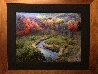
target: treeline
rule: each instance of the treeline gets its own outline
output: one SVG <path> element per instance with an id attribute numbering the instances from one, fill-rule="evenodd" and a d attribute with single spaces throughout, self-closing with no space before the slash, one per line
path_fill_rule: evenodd
<path id="1" fill-rule="evenodd" d="M 76 24 L 77 24 L 77 25 L 80 29 L 81 24 L 80 26 L 81 20 L 81 18 L 79 17 L 76 18 L 75 16 L 74 19 L 73 18 L 69 19 L 68 17 L 69 20 L 67 20 L 63 18 L 62 18 L 59 16 L 55 17 L 41 16 L 32 17 L 21 15 L 17 15 L 16 18 L 16 34 L 18 35 L 22 35 L 32 33 L 38 33 L 40 31 L 44 30 L 48 32 L 55 31 L 59 33 L 60 32 L 61 33 L 65 33 L 67 31 L 68 27 L 68 22 L 71 20 L 74 20 L 75 22 L 70 21 L 72 22 L 70 23 Z"/>

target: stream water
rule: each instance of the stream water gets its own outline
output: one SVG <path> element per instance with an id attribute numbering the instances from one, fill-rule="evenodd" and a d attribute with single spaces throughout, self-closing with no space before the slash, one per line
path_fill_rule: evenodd
<path id="1" fill-rule="evenodd" d="M 37 48 L 42 52 L 40 53 L 44 53 L 42 54 L 46 57 L 44 58 L 51 57 L 52 59 L 56 59 L 57 57 L 57 53 L 50 50 L 46 48 L 45 49 L 43 45 L 45 44 L 45 40 L 43 40 L 39 42 L 36 46 L 36 48 Z"/>

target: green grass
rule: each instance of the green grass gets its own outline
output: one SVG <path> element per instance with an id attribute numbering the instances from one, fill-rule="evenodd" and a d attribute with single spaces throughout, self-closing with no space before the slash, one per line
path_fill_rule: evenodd
<path id="1" fill-rule="evenodd" d="M 61 35 L 58 35 L 54 36 L 46 40 L 45 43 L 51 45 L 59 45 L 60 47 L 64 46 L 73 45 L 76 43 L 74 39 L 73 38 L 69 38 L 66 34 L 65 36 Z"/>
<path id="2" fill-rule="evenodd" d="M 55 35 L 51 37 L 45 41 L 45 43 L 44 47 L 49 49 L 55 52 L 59 52 L 60 50 L 60 48 L 64 48 L 68 46 L 67 42 L 66 41 L 64 36 L 60 35 Z"/>
<path id="3" fill-rule="evenodd" d="M 58 54 L 58 57 L 56 61 L 60 61 L 64 62 L 65 61 L 69 61 L 67 60 L 71 57 L 75 57 L 75 56 L 79 51 L 80 53 L 79 49 L 80 51 L 80 47 L 78 46 L 77 45 L 75 38 L 70 38 L 69 36 L 65 35 L 58 35 L 54 36 L 50 38 L 45 41 L 46 44 L 44 46 L 49 49 L 56 52 L 61 52 L 61 54 Z M 63 53 L 62 50 L 61 49 L 63 49 Z"/>
<path id="4" fill-rule="evenodd" d="M 53 51 L 54 52 L 60 53 L 59 52 L 61 51 L 59 50 L 63 48 L 63 50 L 64 50 L 62 54 L 59 55 L 58 53 L 58 58 L 60 59 L 54 61 L 68 61 L 69 58 L 73 56 L 74 58 L 75 54 L 77 54 L 79 52 L 80 48 L 79 46 L 77 47 L 76 39 L 74 38 L 69 38 L 69 36 L 67 36 L 66 34 L 64 35 L 53 34 L 45 35 L 41 34 L 43 35 L 39 34 L 40 35 L 36 34 L 30 34 L 32 35 L 21 36 L 17 36 L 16 39 L 16 58 L 18 63 L 24 62 L 25 63 L 30 63 L 38 61 L 37 62 L 41 61 L 39 62 L 46 61 L 53 61 L 50 57 L 46 59 L 45 58 L 41 52 L 40 53 L 39 49 L 33 47 L 32 44 L 32 43 L 36 43 L 35 44 L 41 40 L 43 39 L 47 39 L 45 40 L 45 44 L 44 47 L 49 49 Z M 66 50 L 67 49 L 69 50 Z"/>
<path id="5" fill-rule="evenodd" d="M 19 63 L 31 63 L 35 62 L 44 61 L 45 59 L 45 58 L 41 52 L 40 53 L 39 49 L 33 47 L 32 44 L 35 40 L 36 43 L 37 39 L 38 41 L 40 37 L 41 39 L 41 36 L 33 35 L 29 35 L 27 36 L 20 36 L 16 37 L 16 62 Z"/>
<path id="6" fill-rule="evenodd" d="M 77 53 L 80 52 L 80 47 L 79 46 L 72 46 L 72 45 L 67 48 L 63 53 L 64 53 L 58 56 L 59 58 L 58 61 L 62 60 L 62 62 L 67 61 L 68 63 L 69 59 L 70 59 L 70 62 L 73 62 L 73 59 L 75 59 L 75 58 L 79 58 L 80 56 L 77 56 Z M 80 53 L 79 54 L 80 54 Z M 70 58 L 71 58 L 71 59 Z"/>
<path id="7" fill-rule="evenodd" d="M 65 40 L 64 36 L 59 35 L 57 36 L 52 37 L 48 39 L 47 39 L 45 43 L 48 44 L 50 44 L 61 45 L 61 43 L 65 43 L 65 42 L 64 38 Z"/>

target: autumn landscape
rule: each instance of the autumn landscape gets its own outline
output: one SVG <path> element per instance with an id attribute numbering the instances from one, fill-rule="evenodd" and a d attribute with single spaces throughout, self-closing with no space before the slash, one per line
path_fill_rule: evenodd
<path id="1" fill-rule="evenodd" d="M 80 62 L 81 60 L 81 14 L 79 13 L 34 13 L 20 12 L 16 12 L 16 62 L 19 63 L 25 63 L 25 64 L 37 62 Z"/>

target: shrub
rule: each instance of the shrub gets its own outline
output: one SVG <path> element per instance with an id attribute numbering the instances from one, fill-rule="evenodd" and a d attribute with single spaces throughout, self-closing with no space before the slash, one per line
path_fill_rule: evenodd
<path id="1" fill-rule="evenodd" d="M 16 49 L 18 49 L 23 48 L 24 44 L 24 42 L 17 40 L 16 41 Z"/>
<path id="2" fill-rule="evenodd" d="M 45 56 L 44 58 L 43 54 L 40 54 L 42 53 L 35 48 L 26 47 L 28 48 L 26 48 L 25 46 L 25 49 L 17 49 L 17 56 L 16 54 L 17 63 L 28 63 L 39 62 L 40 61 L 41 62 L 45 60 Z M 36 52 L 36 50 L 37 50 L 37 51 Z"/>
<path id="3" fill-rule="evenodd" d="M 69 38 L 68 37 L 67 42 L 69 45 L 74 45 L 75 44 L 75 40 L 71 38 Z"/>
<path id="4" fill-rule="evenodd" d="M 65 37 L 60 35 L 58 35 L 53 37 L 52 37 L 48 39 L 47 39 L 45 43 L 47 44 L 54 45 L 59 45 L 60 47 L 65 45 L 66 44 Z"/>
<path id="5" fill-rule="evenodd" d="M 32 64 L 33 62 L 39 62 L 39 61 L 42 62 L 45 61 L 45 58 L 43 55 L 37 48 L 35 48 L 32 46 L 32 41 L 30 40 L 30 38 L 32 39 L 31 37 L 33 36 L 22 36 L 21 38 L 16 38 L 16 62 L 17 62 L 17 64 L 20 64 L 21 65 L 21 64 L 26 64 L 27 65 L 27 64 Z M 20 64 L 20 63 L 22 63 Z"/>
<path id="6" fill-rule="evenodd" d="M 61 61 L 59 60 L 69 62 L 69 58 L 70 60 L 72 62 L 77 61 L 75 58 L 78 53 L 81 53 L 81 48 L 78 46 L 69 45 L 69 47 L 62 53 L 64 54 L 59 55 L 59 57 L 58 61 Z M 70 58 L 71 58 L 72 59 L 70 59 Z M 80 59 L 80 58 L 79 57 L 79 59 Z M 75 61 L 73 61 L 73 60 L 74 60 Z"/>
<path id="7" fill-rule="evenodd" d="M 54 60 L 50 57 L 48 57 L 45 59 L 49 62 L 52 62 Z"/>

